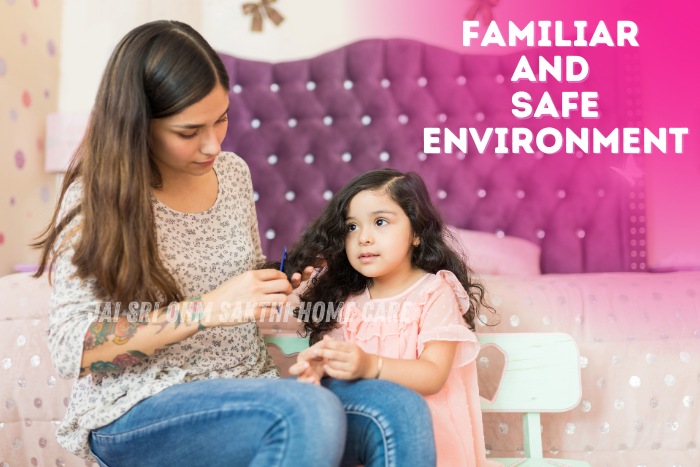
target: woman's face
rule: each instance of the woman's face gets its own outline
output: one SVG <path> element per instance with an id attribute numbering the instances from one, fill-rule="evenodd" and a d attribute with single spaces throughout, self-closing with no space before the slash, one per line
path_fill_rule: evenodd
<path id="1" fill-rule="evenodd" d="M 216 158 L 221 151 L 221 144 L 227 132 L 227 113 L 229 106 L 228 90 L 218 84 L 206 97 L 176 114 L 165 118 L 153 119 L 150 123 L 150 148 L 163 178 L 164 184 L 169 179 L 187 174 L 198 176 L 208 173 L 211 169 Z"/>

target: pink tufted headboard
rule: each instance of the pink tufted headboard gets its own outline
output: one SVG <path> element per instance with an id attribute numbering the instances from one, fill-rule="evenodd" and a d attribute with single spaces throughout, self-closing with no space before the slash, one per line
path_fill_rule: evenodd
<path id="1" fill-rule="evenodd" d="M 446 221 L 457 227 L 519 236 L 542 246 L 542 271 L 550 273 L 644 270 L 644 201 L 640 183 L 633 186 L 610 167 L 624 165 L 625 155 L 557 154 L 423 154 L 423 129 L 427 127 L 447 127 L 456 131 L 461 127 L 564 127 L 595 126 L 602 130 L 628 126 L 633 115 L 637 89 L 625 80 L 624 68 L 635 58 L 628 53 L 623 64 L 620 52 L 608 47 L 564 52 L 586 56 L 592 70 L 586 82 L 573 85 L 554 81 L 546 84 L 511 83 L 510 78 L 521 54 L 498 56 L 464 55 L 408 39 L 364 40 L 307 60 L 279 63 L 246 60 L 221 54 L 231 78 L 229 132 L 223 147 L 242 156 L 251 167 L 264 253 L 271 259 L 277 259 L 284 245 L 291 245 L 303 227 L 320 212 L 329 197 L 354 176 L 368 170 L 387 166 L 421 173 Z M 511 95 L 521 89 L 539 97 L 545 89 L 556 95 L 566 90 L 598 90 L 601 118 L 594 121 L 573 117 L 567 120 L 517 120 L 512 114 Z M 556 52 L 550 49 L 527 51 L 536 65 L 539 53 L 550 57 Z"/>

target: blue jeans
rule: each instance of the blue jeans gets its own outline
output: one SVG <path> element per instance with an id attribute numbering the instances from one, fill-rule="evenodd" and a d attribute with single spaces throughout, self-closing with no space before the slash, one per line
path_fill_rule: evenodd
<path id="1" fill-rule="evenodd" d="M 431 415 L 423 397 L 411 390 L 392 382 L 374 379 L 351 381 L 323 378 L 321 384 L 337 396 L 342 403 L 347 416 L 348 436 L 341 466 L 352 466 L 361 464 L 367 467 L 433 467 L 437 464 Z"/>
<path id="2" fill-rule="evenodd" d="M 349 382 L 324 379 L 323 383 L 328 389 L 287 379 L 217 379 L 175 385 L 141 402 L 111 424 L 93 431 L 90 436 L 90 447 L 101 466 L 165 466 L 176 465 L 199 466 L 330 466 L 363 464 L 367 467 L 390 466 L 435 466 L 435 452 L 430 414 L 423 399 L 414 392 L 390 382 L 371 380 Z"/>

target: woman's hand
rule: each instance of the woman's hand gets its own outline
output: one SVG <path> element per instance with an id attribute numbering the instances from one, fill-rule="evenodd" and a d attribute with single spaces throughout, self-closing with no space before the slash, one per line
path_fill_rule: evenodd
<path id="1" fill-rule="evenodd" d="M 378 358 L 376 355 L 367 353 L 354 343 L 347 342 L 333 339 L 326 335 L 318 344 L 323 344 L 318 347 L 317 356 L 322 358 L 325 362 L 323 369 L 327 375 L 339 379 L 352 380 L 360 378 L 371 379 L 376 377 L 378 369 Z"/>
<path id="2" fill-rule="evenodd" d="M 292 287 L 283 272 L 271 269 L 259 269 L 245 272 L 228 280 L 212 291 L 202 296 L 203 307 L 205 312 L 205 316 L 200 323 L 207 327 L 234 325 L 260 318 L 265 308 L 285 305 L 288 296 L 292 291 Z"/>
<path id="3" fill-rule="evenodd" d="M 301 273 L 297 272 L 293 273 L 290 280 L 292 286 L 295 290 L 299 288 L 303 285 L 304 286 L 301 292 L 306 288 L 306 284 L 311 277 L 314 271 L 314 266 L 307 266 Z"/>

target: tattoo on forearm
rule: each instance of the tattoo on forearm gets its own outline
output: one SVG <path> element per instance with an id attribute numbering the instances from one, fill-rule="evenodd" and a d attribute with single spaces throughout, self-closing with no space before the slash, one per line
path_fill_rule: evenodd
<path id="1" fill-rule="evenodd" d="M 112 335 L 115 325 L 115 323 L 108 321 L 99 321 L 91 324 L 86 334 L 84 342 L 84 349 L 89 350 L 93 349 L 97 346 L 103 344 L 108 341 L 108 336 Z"/>
<path id="2" fill-rule="evenodd" d="M 85 336 L 84 345 L 84 350 L 91 350 L 98 346 L 103 344 L 108 341 L 111 336 L 113 342 L 118 345 L 124 345 L 134 336 L 138 328 L 146 325 L 146 323 L 136 322 L 130 322 L 124 318 L 115 322 L 111 321 L 99 321 L 91 324 Z"/>
<path id="3" fill-rule="evenodd" d="M 173 303 L 167 307 L 159 310 L 159 316 L 167 315 L 166 319 L 161 322 L 155 322 L 152 324 L 160 328 L 154 334 L 158 334 L 170 324 L 174 322 L 174 328 L 177 329 L 182 324 L 188 327 L 196 323 L 199 331 L 204 328 L 201 322 L 204 316 L 203 306 L 199 295 L 185 304 Z"/>
<path id="4" fill-rule="evenodd" d="M 160 328 L 154 333 L 157 334 L 158 334 L 164 330 L 170 323 L 166 322 L 162 323 L 158 323 L 154 325 Z"/>
<path id="5" fill-rule="evenodd" d="M 138 328 L 146 326 L 146 323 L 140 322 L 131 322 L 127 320 L 121 320 L 116 323 L 114 332 L 115 338 L 114 336 L 113 342 L 119 345 L 126 344 L 135 334 Z"/>
<path id="6" fill-rule="evenodd" d="M 99 361 L 93 362 L 90 366 L 90 371 L 95 373 L 102 372 L 118 372 L 129 366 L 136 364 L 146 359 L 149 356 L 144 353 L 137 350 L 131 350 L 119 355 L 112 360 L 112 362 Z"/>
<path id="7" fill-rule="evenodd" d="M 115 345 L 126 345 L 136 333 L 139 328 L 149 323 L 140 321 L 133 322 L 126 319 L 120 319 L 116 321 L 108 320 L 95 322 L 90 325 L 84 339 L 84 350 L 91 350 L 111 340 Z M 137 350 L 130 350 L 118 355 L 111 361 L 97 361 L 90 364 L 89 368 L 80 368 L 81 377 L 89 371 L 95 373 L 118 372 L 127 367 L 143 361 L 148 358 L 148 354 Z M 174 310 L 174 321 L 176 329 L 181 322 L 187 326 L 196 324 L 194 319 L 201 319 L 201 301 L 191 303 L 196 315 L 188 308 L 182 315 L 179 308 Z M 169 319 L 159 323 L 154 322 L 150 324 L 160 327 L 155 334 L 159 333 L 172 321 Z M 166 343 L 164 348 L 171 347 L 178 342 Z M 160 311 L 160 316 L 168 312 L 168 309 Z M 201 327 L 201 322 L 197 323 Z"/>

